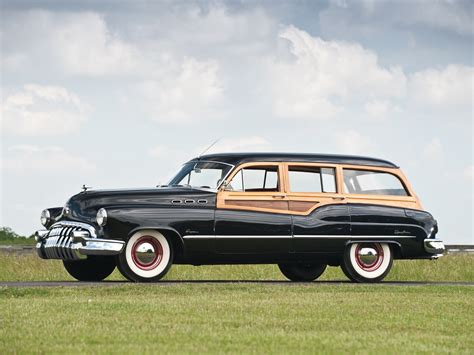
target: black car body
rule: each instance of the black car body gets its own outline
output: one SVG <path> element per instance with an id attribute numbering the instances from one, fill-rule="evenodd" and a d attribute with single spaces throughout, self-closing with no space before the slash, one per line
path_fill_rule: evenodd
<path id="1" fill-rule="evenodd" d="M 365 157 L 309 154 L 245 153 L 205 155 L 188 161 L 168 185 L 148 189 L 126 190 L 86 190 L 70 198 L 63 208 L 54 208 L 43 211 L 42 222 L 46 228 L 36 233 L 38 255 L 46 259 L 62 259 L 70 274 L 80 280 L 102 280 L 117 266 L 124 276 L 133 281 L 156 281 L 165 275 L 172 263 L 187 264 L 275 263 L 290 280 L 307 281 L 316 279 L 328 265 L 340 265 L 350 280 L 370 282 L 382 280 L 390 270 L 393 259 L 430 259 L 439 257 L 445 250 L 442 241 L 436 239 L 437 223 L 430 213 L 423 210 L 407 179 L 396 165 L 388 161 Z"/>

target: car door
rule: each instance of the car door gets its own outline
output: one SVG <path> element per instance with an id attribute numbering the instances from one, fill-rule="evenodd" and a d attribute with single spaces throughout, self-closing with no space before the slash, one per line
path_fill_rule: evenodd
<path id="1" fill-rule="evenodd" d="M 216 252 L 220 254 L 252 254 L 279 255 L 288 253 L 291 245 L 291 217 L 288 213 L 288 200 L 284 192 L 284 178 L 282 174 L 282 163 L 249 163 L 241 165 L 230 177 L 225 187 L 218 192 L 215 216 L 215 240 Z"/>
<path id="2" fill-rule="evenodd" d="M 352 235 L 366 238 L 391 239 L 412 239 L 417 235 L 424 232 L 419 226 L 413 225 L 405 209 L 418 208 L 418 203 L 407 180 L 398 169 L 390 169 L 370 167 L 344 166 L 343 171 L 344 188 L 345 198 L 348 203 L 351 219 L 351 227 Z"/>
<path id="3" fill-rule="evenodd" d="M 339 176 L 340 169 L 336 165 L 309 163 L 290 163 L 285 165 L 287 188 L 287 196 L 289 203 L 289 210 L 293 215 L 293 243 L 292 248 L 295 253 L 324 253 L 340 251 L 350 237 L 350 220 L 349 213 L 345 198 L 341 194 L 341 187 Z"/>

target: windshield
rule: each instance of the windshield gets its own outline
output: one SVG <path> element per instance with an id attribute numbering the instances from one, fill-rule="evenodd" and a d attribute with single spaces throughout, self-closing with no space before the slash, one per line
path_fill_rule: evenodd
<path id="1" fill-rule="evenodd" d="M 233 166 L 229 164 L 216 162 L 189 162 L 184 165 L 174 178 L 171 179 L 168 185 L 173 186 L 182 186 L 215 189 L 219 187 L 219 186 L 229 173 Z"/>

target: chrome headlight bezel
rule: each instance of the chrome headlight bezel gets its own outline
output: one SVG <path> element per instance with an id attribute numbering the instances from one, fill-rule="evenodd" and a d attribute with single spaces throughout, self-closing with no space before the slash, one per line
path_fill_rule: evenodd
<path id="1" fill-rule="evenodd" d="M 40 221 L 42 225 L 46 227 L 51 221 L 51 215 L 48 209 L 46 209 L 41 212 Z"/>
<path id="2" fill-rule="evenodd" d="M 100 208 L 97 213 L 96 216 L 96 220 L 97 224 L 101 227 L 105 226 L 107 222 L 107 212 L 105 208 Z"/>

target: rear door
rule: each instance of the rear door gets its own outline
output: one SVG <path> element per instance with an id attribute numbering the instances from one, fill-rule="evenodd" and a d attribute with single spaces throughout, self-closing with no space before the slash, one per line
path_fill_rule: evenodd
<path id="1" fill-rule="evenodd" d="M 412 239 L 420 232 L 420 228 L 410 225 L 410 219 L 406 216 L 405 208 L 419 209 L 419 205 L 407 181 L 398 169 L 351 166 L 344 166 L 343 171 L 344 192 L 350 211 L 352 236 L 357 237 L 383 239 Z"/>
<path id="2" fill-rule="evenodd" d="M 323 253 L 340 251 L 344 246 L 345 241 L 350 237 L 350 220 L 349 213 L 345 198 L 340 193 L 339 168 L 335 165 L 327 164 L 299 163 L 286 164 L 287 180 L 287 197 L 289 201 L 289 210 L 293 215 L 293 251 L 297 253 Z"/>

